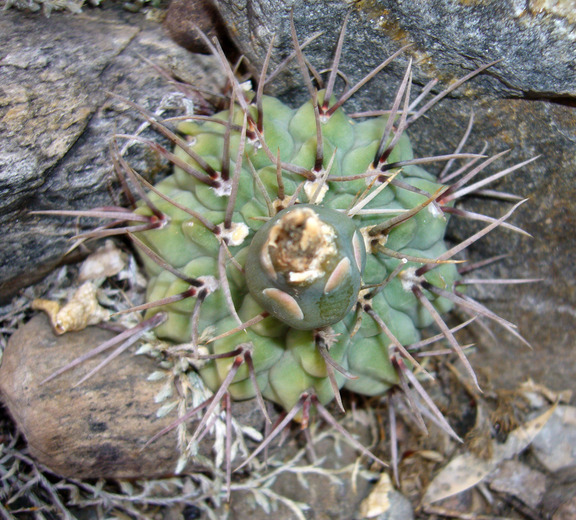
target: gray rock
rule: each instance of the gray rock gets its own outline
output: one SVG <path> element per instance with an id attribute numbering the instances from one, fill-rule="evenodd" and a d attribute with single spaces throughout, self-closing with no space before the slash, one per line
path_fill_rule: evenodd
<path id="1" fill-rule="evenodd" d="M 552 3 L 510 0 L 502 2 L 485 1 L 457 4 L 448 0 L 421 0 L 413 2 L 397 2 L 386 0 L 379 0 L 375 2 L 362 2 L 360 10 L 373 21 L 379 12 L 385 20 L 384 29 L 402 32 L 407 40 L 415 43 L 418 50 L 425 54 L 426 66 L 437 75 L 461 75 L 461 70 L 498 59 L 502 61 L 490 69 L 490 73 L 497 81 L 483 81 L 483 86 L 494 90 L 499 96 L 528 95 L 539 97 L 576 96 L 576 71 L 573 66 L 575 51 L 572 33 L 576 22 L 573 11 L 561 9 L 563 2 Z"/>
<path id="2" fill-rule="evenodd" d="M 550 472 L 556 472 L 569 467 L 576 467 L 576 407 L 559 405 L 548 422 L 532 443 L 531 448 L 533 453 L 540 463 Z"/>
<path id="3" fill-rule="evenodd" d="M 133 15 L 126 21 L 127 15 L 120 11 L 90 10 L 88 14 L 76 16 L 65 13 L 53 13 L 51 18 L 8 10 L 0 19 L 0 32 L 8 43 L 0 51 L 2 82 L 0 94 L 0 221 L 3 231 L 3 246 L 0 252 L 0 298 L 6 299 L 16 290 L 38 279 L 57 263 L 69 246 L 67 233 L 61 229 L 75 221 L 28 215 L 29 210 L 54 209 L 80 209 L 113 204 L 110 189 L 113 180 L 109 149 L 110 140 L 114 131 L 131 133 L 142 123 L 132 111 L 109 98 L 108 92 L 124 96 L 152 110 L 177 89 L 141 58 L 146 58 L 200 85 L 217 89 L 216 64 L 211 58 L 190 55 L 169 40 L 159 25 L 145 20 L 142 15 Z M 156 175 L 164 166 L 159 156 L 150 152 L 132 152 L 135 168 Z"/>
<path id="4" fill-rule="evenodd" d="M 576 466 L 568 466 L 551 475 L 547 487 L 547 491 L 542 504 L 542 513 L 554 520 L 573 520 L 576 516 Z"/>
<path id="5" fill-rule="evenodd" d="M 483 100 L 478 103 L 468 102 L 468 107 L 476 112 L 474 139 L 477 145 L 487 141 L 492 151 L 512 150 L 498 166 L 508 167 L 529 157 L 540 156 L 538 160 L 500 182 L 498 188 L 502 191 L 516 193 L 528 199 L 511 220 L 533 236 L 529 238 L 501 230 L 486 237 L 468 252 L 472 261 L 504 254 L 510 254 L 504 261 L 472 274 L 480 278 L 541 278 L 540 282 L 521 285 L 482 285 L 474 288 L 474 295 L 496 313 L 518 325 L 518 331 L 533 347 L 527 348 L 497 325 L 490 325 L 493 338 L 476 328 L 474 342 L 480 346 L 472 358 L 474 366 L 485 373 L 496 386 L 511 389 L 529 377 L 556 390 L 573 389 L 574 365 L 566 360 L 571 359 L 576 331 L 576 267 L 571 258 L 576 247 L 576 235 L 571 231 L 576 218 L 576 157 L 573 152 L 576 141 L 576 114 L 573 108 L 543 101 L 513 100 Z M 431 118 L 426 122 L 426 134 L 415 139 L 426 154 L 431 143 L 440 141 L 446 127 Z M 465 208 L 491 215 L 503 215 L 504 209 L 502 204 L 486 199 L 465 200 Z M 477 228 L 460 219 L 451 226 L 452 236 L 459 241 Z M 460 101 L 450 101 L 441 105 L 449 112 L 458 112 L 457 105 L 463 106 Z"/>
<path id="6" fill-rule="evenodd" d="M 502 60 L 490 69 L 490 74 L 474 84 L 475 90 L 500 96 L 571 97 L 576 96 L 576 71 L 573 66 L 575 53 L 573 34 L 576 18 L 566 2 L 520 2 L 516 0 L 501 2 L 488 1 L 455 3 L 449 0 L 421 0 L 409 2 L 399 2 L 392 0 L 375 0 L 352 2 L 337 0 L 322 2 L 267 0 L 218 0 L 217 4 L 235 35 L 241 49 L 256 65 L 262 63 L 271 35 L 276 32 L 276 47 L 286 56 L 292 47 L 289 29 L 289 15 L 292 8 L 295 25 L 301 41 L 315 31 L 323 31 L 327 37 L 322 44 L 309 46 L 307 53 L 313 64 L 325 63 L 327 52 L 336 40 L 345 14 L 351 13 L 343 62 L 351 65 L 346 71 L 353 79 L 361 77 L 385 57 L 403 45 L 412 44 L 407 53 L 417 61 L 415 82 L 425 82 L 432 77 L 447 79 L 458 77 L 482 64 Z M 376 83 L 366 89 L 360 99 L 363 104 L 379 97 L 382 84 Z M 392 66 L 392 74 L 399 70 Z M 406 58 L 398 63 L 405 64 Z"/>
<path id="7" fill-rule="evenodd" d="M 540 503 L 546 490 L 546 476 L 542 473 L 516 460 L 507 460 L 502 462 L 495 472 L 490 477 L 490 486 L 492 490 L 500 493 L 504 493 L 515 496 L 530 507 L 536 509 Z"/>
<path id="8" fill-rule="evenodd" d="M 572 497 L 569 501 L 564 503 L 557 509 L 552 518 L 552 520 L 573 520 L 576 516 L 576 497 Z"/>

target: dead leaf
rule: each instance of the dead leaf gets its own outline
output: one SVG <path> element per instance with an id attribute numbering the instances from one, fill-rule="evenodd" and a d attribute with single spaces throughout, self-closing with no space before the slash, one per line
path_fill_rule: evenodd
<path id="1" fill-rule="evenodd" d="M 480 459 L 469 452 L 456 457 L 445 466 L 431 482 L 423 498 L 423 504 L 428 505 L 466 490 L 479 483 L 499 465 L 501 461 L 509 459 L 524 450 L 541 430 L 551 417 L 557 405 L 555 404 L 545 412 L 534 419 L 517 428 L 510 433 L 505 443 L 501 444 L 493 440 L 493 456 L 488 460 Z"/>

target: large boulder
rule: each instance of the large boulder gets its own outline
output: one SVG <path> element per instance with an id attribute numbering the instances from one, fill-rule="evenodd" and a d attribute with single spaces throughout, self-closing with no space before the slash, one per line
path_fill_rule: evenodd
<path id="1" fill-rule="evenodd" d="M 573 32 L 576 21 L 572 1 L 551 2 L 537 1 L 526 2 L 506 1 L 454 2 L 450 0 L 422 0 L 403 2 L 392 0 L 348 1 L 342 0 L 286 2 L 282 0 L 215 0 L 216 4 L 241 50 L 256 65 L 263 61 L 271 36 L 275 34 L 275 51 L 272 63 L 280 63 L 292 50 L 290 19 L 292 15 L 300 41 L 318 31 L 323 33 L 322 37 L 307 48 L 306 53 L 312 64 L 326 66 L 346 14 L 350 14 L 342 63 L 349 64 L 345 71 L 351 79 L 360 78 L 386 57 L 403 45 L 410 45 L 405 54 L 379 80 L 364 88 L 362 94 L 355 97 L 358 104 L 373 103 L 381 98 L 384 79 L 401 71 L 410 57 L 417 63 L 415 81 L 420 84 L 433 77 L 447 81 L 483 64 L 499 60 L 487 74 L 468 85 L 468 90 L 501 97 L 514 96 L 551 99 L 576 97 L 576 72 L 573 67 L 574 53 Z M 289 80 L 283 85 L 275 84 L 280 89 L 296 84 Z"/>

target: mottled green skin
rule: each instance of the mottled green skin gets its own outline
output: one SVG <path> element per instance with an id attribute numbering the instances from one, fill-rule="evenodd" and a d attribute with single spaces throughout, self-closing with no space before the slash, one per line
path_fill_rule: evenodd
<path id="1" fill-rule="evenodd" d="M 213 353 L 225 353 L 244 343 L 252 342 L 254 364 L 260 389 L 265 397 L 290 410 L 302 392 L 313 389 L 324 404 L 334 398 L 324 360 L 315 347 L 314 331 L 293 329 L 272 316 L 247 329 L 206 345 Z M 331 325 L 337 339 L 329 351 L 332 358 L 358 379 L 346 379 L 336 371 L 335 376 L 339 386 L 366 395 L 381 395 L 399 380 L 387 354 L 390 341 L 373 319 L 364 312 L 357 331 L 352 335 L 358 314 L 354 305 L 343 319 Z M 210 275 L 218 278 L 217 259 L 220 245 L 214 235 L 189 215 L 152 193 L 150 197 L 170 218 L 170 224 L 162 229 L 140 233 L 139 237 L 175 267 L 193 277 Z M 330 174 L 336 176 L 361 174 L 368 168 L 375 155 L 386 121 L 382 116 L 361 122 L 351 121 L 340 108 L 322 127 L 324 142 L 324 167 L 336 154 Z M 264 97 L 264 135 L 268 148 L 275 153 L 279 150 L 281 160 L 311 169 L 314 165 L 316 149 L 316 130 L 311 101 L 294 110 L 274 98 Z M 371 301 L 371 305 L 401 343 L 407 345 L 420 340 L 420 329 L 431 324 L 434 320 L 397 276 Z M 385 247 L 413 256 L 435 258 L 445 251 L 444 235 L 447 222 L 443 214 L 428 207 L 390 232 Z M 215 224 L 222 224 L 228 200 L 176 167 L 172 175 L 155 186 L 169 197 L 201 214 Z M 269 217 L 266 204 L 244 160 L 233 222 L 244 222 L 251 230 L 242 245 L 230 248 L 240 265 L 244 265 L 253 236 Z M 192 148 L 219 171 L 225 126 L 211 122 L 181 124 L 180 130 L 190 138 Z M 202 303 L 199 319 L 199 334 L 202 339 L 223 333 L 239 325 L 228 309 L 222 290 L 216 290 Z M 191 316 L 196 300 L 192 298 L 149 312 L 168 311 L 168 321 L 156 330 L 157 336 L 180 343 L 189 342 L 191 337 Z M 227 262 L 227 275 L 232 297 L 241 320 L 251 319 L 263 310 L 248 292 L 245 276 L 231 262 Z M 142 255 L 150 278 L 147 300 L 152 301 L 184 291 L 188 285 Z M 346 210 L 368 186 L 364 178 L 345 182 L 333 182 L 320 205 L 327 208 Z M 364 209 L 409 209 L 423 202 L 427 197 L 389 185 Z M 277 199 L 276 168 L 262 149 L 246 143 L 246 152 L 271 199 Z M 363 284 L 380 283 L 398 265 L 399 259 L 367 251 L 362 279 Z M 432 194 L 440 187 L 429 173 L 416 166 L 406 166 L 397 178 Z M 233 362 L 231 357 L 206 363 L 200 372 L 207 385 L 215 391 L 226 376 Z M 458 277 L 454 264 L 441 264 L 424 275 L 430 283 L 450 290 Z M 247 399 L 255 395 L 246 365 L 242 365 L 229 389 L 235 399 Z M 404 134 L 389 158 L 389 163 L 413 158 L 410 140 Z M 356 229 L 381 223 L 394 215 L 361 215 L 351 218 Z M 282 175 L 287 197 L 292 195 L 303 178 L 284 171 Z M 438 311 L 443 314 L 453 306 L 448 300 L 425 293 Z M 234 130 L 231 138 L 230 155 L 233 171 L 240 135 Z M 238 109 L 234 115 L 235 124 L 242 125 L 242 112 Z M 177 150 L 178 155 L 200 169 L 182 150 Z M 215 116 L 225 122 L 229 119 L 226 111 Z M 298 199 L 302 204 L 308 201 L 302 189 Z M 405 268 L 421 265 L 408 263 Z"/>

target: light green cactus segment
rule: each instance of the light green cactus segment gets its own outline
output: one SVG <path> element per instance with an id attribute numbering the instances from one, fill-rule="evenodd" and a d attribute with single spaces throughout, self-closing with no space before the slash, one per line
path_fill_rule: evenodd
<path id="1" fill-rule="evenodd" d="M 289 328 L 289 326 L 271 315 L 251 327 L 252 331 L 261 336 L 272 337 L 284 336 Z M 246 321 L 262 312 L 262 309 L 252 297 L 248 293 L 245 297 L 239 312 L 239 317 L 245 321 Z"/>
<path id="2" fill-rule="evenodd" d="M 398 377 L 390 361 L 388 354 L 388 347 L 390 342 L 386 336 L 381 334 L 373 337 L 363 339 L 354 349 L 350 349 L 348 356 L 349 370 L 359 377 L 345 381 L 345 388 L 358 393 L 368 395 L 379 395 L 386 392 L 389 388 L 398 382 Z"/>
<path id="3" fill-rule="evenodd" d="M 314 344 L 314 332 L 294 329 L 291 329 L 286 339 L 286 348 L 291 351 L 294 358 L 299 364 L 303 370 L 313 377 L 324 378 L 328 376 L 328 370 L 325 362 L 317 348 L 311 349 L 309 346 Z M 329 349 L 330 355 L 336 362 L 342 365 L 347 365 L 346 352 L 350 338 L 348 333 L 341 324 L 334 329 L 341 332 L 333 332 L 338 335 L 335 342 Z"/>
<path id="4" fill-rule="evenodd" d="M 324 404 L 335 398 L 330 373 L 338 386 L 367 395 L 380 395 L 399 381 L 388 352 L 391 340 L 372 316 L 357 309 L 358 293 L 364 284 L 381 284 L 401 261 L 386 254 L 385 248 L 414 257 L 435 259 L 447 250 L 443 237 L 447 223 L 444 213 L 433 203 L 376 240 L 365 231 L 423 203 L 441 187 L 430 174 L 418 166 L 407 166 L 397 173 L 396 179 L 414 187 L 414 191 L 390 184 L 361 208 L 355 208 L 357 202 L 380 186 L 385 177 L 334 182 L 328 177 L 328 190 L 311 205 L 301 176 L 284 169 L 281 173 L 287 200 L 299 189 L 297 204 L 276 215 L 270 215 L 263 188 L 271 201 L 278 199 L 277 167 L 268 155 L 279 153 L 282 162 L 313 168 L 316 155 L 316 124 L 311 101 L 294 110 L 273 97 L 263 97 L 263 135 L 269 154 L 253 135 L 247 139 L 232 223 L 247 226 L 248 234 L 240 244 L 227 244 L 237 263 L 226 261 L 227 283 L 231 301 L 225 297 L 222 284 L 201 301 L 195 340 L 215 355 L 234 351 L 240 344 L 251 350 L 256 377 L 262 395 L 289 410 L 305 391 L 313 390 Z M 217 264 L 221 238 L 205 228 L 200 221 L 153 193 L 149 196 L 170 221 L 161 229 L 138 233 L 138 237 L 172 265 L 195 279 L 208 276 L 220 280 Z M 282 215 L 309 209 L 319 217 L 320 235 L 335 235 L 326 247 L 330 250 L 315 273 L 293 275 L 289 280 L 305 280 L 298 286 L 287 282 L 287 275 L 266 261 L 278 258 L 275 251 L 263 248 Z M 385 116 L 352 121 L 341 108 L 322 124 L 324 169 L 333 161 L 329 176 L 354 176 L 370 170 L 386 123 Z M 410 289 L 421 263 L 408 261 L 401 273 L 364 300 L 385 324 L 390 333 L 405 346 L 420 340 L 420 329 L 435 321 Z M 176 166 L 173 175 L 156 185 L 161 192 L 219 227 L 224 221 L 229 198 Z M 190 150 L 220 172 L 229 111 L 212 116 L 224 123 L 187 121 L 178 127 L 188 141 Z M 166 310 L 169 320 L 156 330 L 158 336 L 179 343 L 191 343 L 193 331 L 192 315 L 197 301 L 193 298 L 150 310 L 147 315 Z M 161 268 L 145 255 L 141 256 L 150 277 L 147 299 L 153 301 L 187 291 L 187 283 Z M 216 392 L 235 361 L 232 356 L 206 362 L 199 370 L 206 384 Z M 454 264 L 444 263 L 422 275 L 428 283 L 450 291 L 459 276 Z M 245 363 L 238 370 L 229 390 L 235 399 L 246 399 L 256 395 Z M 234 171 L 243 119 L 242 109 L 235 107 L 229 139 L 230 172 Z M 318 327 L 327 338 L 328 356 L 356 378 L 350 379 L 327 365 L 318 348 Z M 409 137 L 402 136 L 387 160 L 392 163 L 413 158 Z M 452 302 L 429 291 L 423 291 L 436 310 L 443 314 L 452 308 Z M 266 311 L 270 314 L 255 325 L 213 340 Z M 174 154 L 206 177 L 200 164 L 178 147 Z M 250 107 L 251 115 L 256 119 L 256 108 Z M 143 206 L 139 212 L 150 212 Z"/>
<path id="5" fill-rule="evenodd" d="M 286 351 L 281 358 L 271 369 L 269 373 L 269 386 L 268 390 L 264 395 L 269 399 L 277 403 L 287 410 L 291 409 L 298 400 L 303 390 L 312 389 L 317 380 L 301 369 L 299 365 L 290 352 Z"/>
<path id="6" fill-rule="evenodd" d="M 269 375 L 269 386 L 267 390 L 262 392 L 266 398 L 276 402 L 289 411 L 297 402 L 303 392 L 311 390 L 315 392 L 321 402 L 325 404 L 334 399 L 334 392 L 327 377 L 315 377 L 306 372 L 290 352 L 286 351 L 282 357 L 271 369 Z M 336 373 L 334 377 L 341 388 L 344 383 L 345 379 L 341 374 Z"/>
<path id="7" fill-rule="evenodd" d="M 214 354 L 221 354 L 230 352 L 236 349 L 238 345 L 252 346 L 252 356 L 257 375 L 263 371 L 267 371 L 277 362 L 284 352 L 283 343 L 282 339 L 259 336 L 251 331 L 237 333 L 216 341 L 213 348 Z M 218 372 L 221 379 L 225 378 L 234 360 L 233 358 L 222 358 L 215 361 Z M 231 318 L 224 318 L 219 324 L 218 331 L 225 331 L 233 328 L 237 323 Z M 234 381 L 238 382 L 249 378 L 248 367 L 244 364 L 239 369 Z"/>

